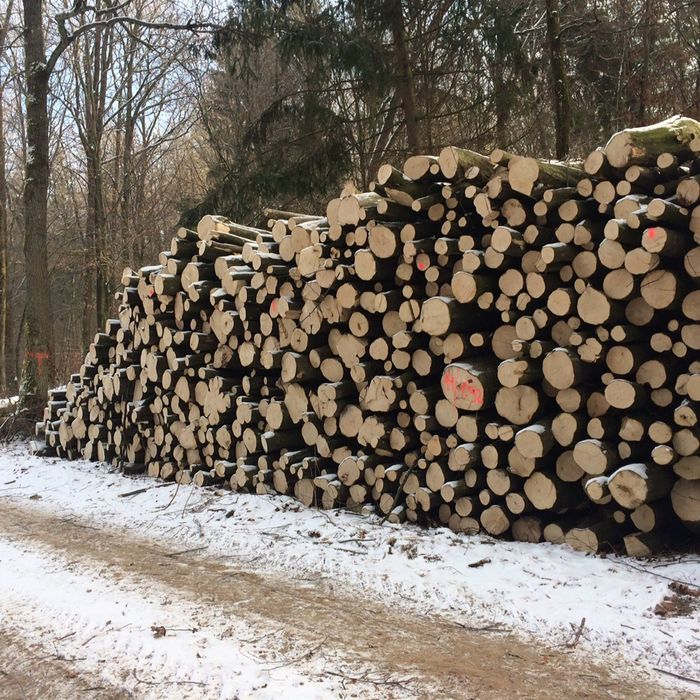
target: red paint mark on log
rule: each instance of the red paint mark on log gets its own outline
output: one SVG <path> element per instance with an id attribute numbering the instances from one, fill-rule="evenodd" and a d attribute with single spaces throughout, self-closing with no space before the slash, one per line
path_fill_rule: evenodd
<path id="1" fill-rule="evenodd" d="M 483 390 L 472 385 L 471 380 L 467 382 L 463 382 L 455 387 L 455 391 L 456 397 L 462 399 L 471 398 L 475 404 L 482 405 L 483 403 Z"/>
<path id="2" fill-rule="evenodd" d="M 656 233 L 655 228 L 650 228 L 648 231 L 648 237 L 653 240 L 656 236 Z"/>
<path id="3" fill-rule="evenodd" d="M 448 370 L 443 377 L 443 386 L 446 395 L 451 394 L 453 401 L 471 400 L 471 402 L 477 408 L 483 406 L 484 396 L 484 390 L 474 385 L 472 379 L 463 382 L 457 383 L 455 376 Z"/>

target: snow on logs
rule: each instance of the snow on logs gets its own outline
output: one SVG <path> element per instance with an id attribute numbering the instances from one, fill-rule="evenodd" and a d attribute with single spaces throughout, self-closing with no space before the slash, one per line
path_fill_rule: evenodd
<path id="1" fill-rule="evenodd" d="M 180 229 L 156 265 L 123 271 L 118 313 L 95 338 L 80 369 L 62 390 L 53 391 L 36 433 L 44 435 L 46 453 L 111 462 L 125 472 L 242 491 L 291 494 L 307 506 L 351 508 L 399 522 L 441 523 L 457 531 L 567 544 L 586 551 L 617 547 L 639 556 L 700 530 L 700 123 L 676 116 L 658 125 L 622 131 L 581 163 L 553 162 L 496 151 L 487 156 L 451 146 L 436 156 L 412 155 L 401 170 L 384 164 L 367 192 L 344 191 L 320 216 L 267 210 L 267 229 L 240 226 L 221 216 L 204 216 L 195 231 Z"/>

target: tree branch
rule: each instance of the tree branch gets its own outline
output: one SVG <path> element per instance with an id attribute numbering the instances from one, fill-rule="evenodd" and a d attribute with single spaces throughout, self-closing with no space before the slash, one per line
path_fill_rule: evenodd
<path id="1" fill-rule="evenodd" d="M 53 70 L 58 60 L 65 50 L 79 37 L 89 31 L 100 28 L 107 28 L 117 25 L 142 27 L 148 29 L 179 31 L 188 31 L 194 34 L 205 33 L 214 33 L 223 29 L 222 25 L 210 22 L 197 22 L 191 21 L 185 24 L 166 22 L 152 22 L 122 15 L 103 20 L 98 20 L 84 24 L 75 29 L 72 33 L 67 33 L 66 24 L 68 20 L 89 9 L 93 9 L 86 6 L 84 0 L 76 0 L 73 8 L 68 12 L 59 14 L 55 16 L 58 27 L 58 31 L 61 38 L 49 57 L 45 69 L 49 75 Z M 117 7 L 122 7 L 129 4 L 130 0 Z"/>

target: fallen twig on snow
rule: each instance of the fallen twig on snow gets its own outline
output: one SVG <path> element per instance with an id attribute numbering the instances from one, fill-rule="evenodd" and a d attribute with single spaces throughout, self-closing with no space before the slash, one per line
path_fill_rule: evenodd
<path id="1" fill-rule="evenodd" d="M 571 642 L 567 642 L 566 645 L 567 648 L 575 648 L 579 641 L 584 629 L 586 621 L 586 617 L 583 617 L 575 633 L 574 638 Z"/>
<path id="2" fill-rule="evenodd" d="M 663 674 L 668 675 L 681 680 L 692 683 L 700 685 L 700 680 L 693 678 L 685 676 L 663 669 L 657 667 L 653 667 L 653 671 L 654 670 Z"/>

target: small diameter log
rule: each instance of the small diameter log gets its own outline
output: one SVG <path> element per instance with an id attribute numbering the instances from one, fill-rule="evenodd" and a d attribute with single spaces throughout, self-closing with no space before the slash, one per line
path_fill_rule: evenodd
<path id="1" fill-rule="evenodd" d="M 610 406 L 622 410 L 628 410 L 640 408 L 646 404 L 648 393 L 642 385 L 622 379 L 613 379 L 605 388 L 605 399 Z"/>
<path id="2" fill-rule="evenodd" d="M 525 359 L 519 358 L 520 359 L 513 358 L 505 360 L 498 365 L 497 374 L 500 384 L 506 387 L 514 387 L 523 384 L 532 384 L 541 379 L 542 375 L 541 367 L 539 363 Z"/>
<path id="3" fill-rule="evenodd" d="M 608 485 L 608 477 L 604 476 L 589 478 L 584 485 L 584 490 L 591 501 L 598 505 L 606 505 L 612 501 L 612 497 Z"/>

